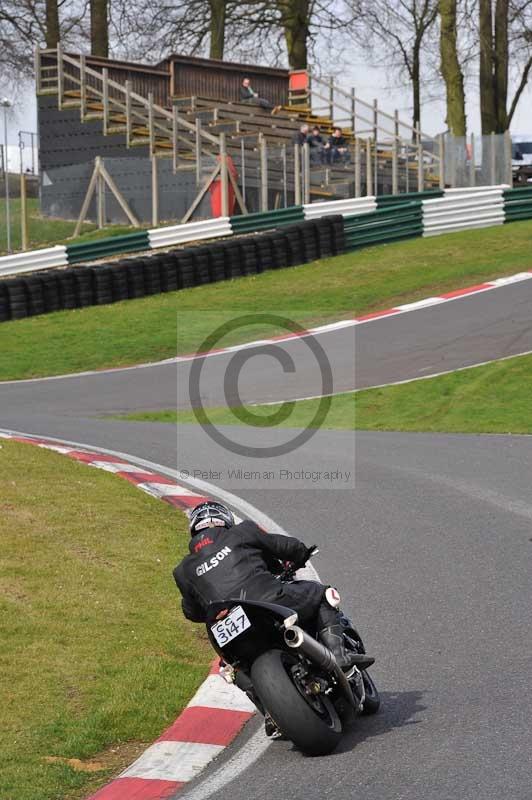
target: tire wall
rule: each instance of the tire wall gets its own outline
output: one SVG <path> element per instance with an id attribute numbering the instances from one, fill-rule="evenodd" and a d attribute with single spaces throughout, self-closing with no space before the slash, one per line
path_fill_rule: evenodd
<path id="1" fill-rule="evenodd" d="M 345 249 L 344 221 L 342 216 L 330 216 L 311 221 L 296 223 L 274 231 L 212 242 L 198 246 L 181 248 L 142 257 L 122 259 L 111 263 L 87 266 L 81 264 L 8 278 L 0 281 L 0 322 L 35 316 L 60 310 L 107 304 L 260 273 L 267 270 L 284 268 L 343 253 Z"/>

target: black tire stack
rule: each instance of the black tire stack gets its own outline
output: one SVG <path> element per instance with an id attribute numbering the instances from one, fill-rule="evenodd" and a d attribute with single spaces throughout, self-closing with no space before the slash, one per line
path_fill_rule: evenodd
<path id="1" fill-rule="evenodd" d="M 129 259 L 118 263 L 127 269 L 128 297 L 130 299 L 140 298 L 145 296 L 143 259 Z"/>
<path id="2" fill-rule="evenodd" d="M 128 279 L 127 269 L 126 269 L 119 263 L 110 265 L 111 281 L 111 289 L 113 301 L 116 302 L 127 300 L 129 296 Z"/>
<path id="3" fill-rule="evenodd" d="M 41 276 L 37 274 L 34 274 L 24 278 L 24 282 L 25 286 L 28 305 L 28 316 L 34 316 L 44 314 L 46 310 L 45 303 L 43 285 Z"/>
<path id="4" fill-rule="evenodd" d="M 160 259 L 160 255 L 153 255 L 155 256 L 147 257 L 144 261 L 144 271 L 145 293 L 147 295 L 161 294 Z"/>
<path id="5" fill-rule="evenodd" d="M 56 311 L 61 309 L 60 300 L 58 274 L 58 270 L 52 270 L 48 272 L 42 273 L 42 279 L 45 313 Z"/>
<path id="6" fill-rule="evenodd" d="M 10 311 L 10 316 L 12 320 L 24 318 L 28 316 L 28 302 L 23 278 L 13 278 L 5 281 L 5 286 L 8 298 Z"/>
<path id="7" fill-rule="evenodd" d="M 93 282 L 94 303 L 97 305 L 105 305 L 113 302 L 112 269 L 110 265 L 103 265 L 101 266 L 92 268 Z"/>
<path id="8" fill-rule="evenodd" d="M 163 293 L 174 291 L 180 288 L 179 283 L 179 279 L 177 266 L 177 260 L 170 254 L 164 254 L 160 256 L 160 268 L 161 290 Z"/>
<path id="9" fill-rule="evenodd" d="M 8 321 L 11 317 L 9 298 L 6 286 L 5 287 L 5 281 L 0 284 L 0 322 Z"/>
<path id="10" fill-rule="evenodd" d="M 78 307 L 87 307 L 93 305 L 93 281 L 92 270 L 88 268 L 82 269 L 77 268 L 73 270 L 75 279 L 76 295 Z"/>
<path id="11" fill-rule="evenodd" d="M 78 306 L 76 287 L 75 268 L 68 268 L 57 272 L 57 277 L 59 293 L 59 301 L 61 309 L 72 309 Z"/>
<path id="12" fill-rule="evenodd" d="M 0 322 L 66 309 L 82 308 L 93 305 L 102 305 L 260 273 L 269 270 L 294 266 L 344 252 L 345 244 L 343 217 L 337 216 L 308 221 L 265 233 L 214 242 L 208 245 L 195 246 L 137 258 L 127 258 L 109 264 L 69 267 L 0 280 Z"/>
<path id="13" fill-rule="evenodd" d="M 177 251 L 175 257 L 177 265 L 177 270 L 179 281 L 179 288 L 188 288 L 196 285 L 195 280 L 196 273 L 195 270 L 195 265 L 192 256 L 188 251 Z"/>

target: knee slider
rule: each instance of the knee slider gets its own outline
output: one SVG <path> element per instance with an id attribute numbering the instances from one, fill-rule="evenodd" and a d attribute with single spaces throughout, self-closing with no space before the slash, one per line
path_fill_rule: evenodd
<path id="1" fill-rule="evenodd" d="M 333 587 L 328 587 L 325 592 L 325 598 L 330 606 L 335 609 L 339 607 L 341 599 L 339 592 Z"/>

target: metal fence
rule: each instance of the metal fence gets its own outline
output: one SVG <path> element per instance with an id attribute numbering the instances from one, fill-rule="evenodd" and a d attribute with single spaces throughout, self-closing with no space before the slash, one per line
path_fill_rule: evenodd
<path id="1" fill-rule="evenodd" d="M 495 134 L 480 136 L 471 135 L 467 137 L 458 137 L 446 134 L 444 143 L 445 153 L 444 161 L 445 167 L 444 176 L 446 185 L 452 188 L 461 188 L 471 186 L 489 186 L 505 184 L 512 185 L 512 163 L 511 138 L 509 132 L 502 134 Z"/>

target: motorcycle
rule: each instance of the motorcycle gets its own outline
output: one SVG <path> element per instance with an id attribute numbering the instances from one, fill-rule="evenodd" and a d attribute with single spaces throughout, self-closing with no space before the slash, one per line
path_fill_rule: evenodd
<path id="1" fill-rule="evenodd" d="M 341 738 L 344 724 L 350 713 L 369 715 L 378 712 L 380 701 L 377 687 L 365 668 L 354 665 L 347 675 L 340 669 L 332 652 L 317 640 L 317 631 L 298 627 L 298 616 L 292 609 L 270 603 L 235 599 L 210 604 L 207 614 L 207 633 L 211 644 L 222 660 L 221 672 L 226 681 L 234 683 L 247 694 L 264 716 L 271 719 L 282 737 L 291 740 L 296 747 L 307 755 L 327 755 L 336 748 Z M 359 633 L 347 617 L 341 614 L 345 647 L 359 657 L 359 663 L 364 664 L 365 649 Z M 284 565 L 278 577 L 283 581 L 293 581 L 297 567 L 289 561 Z"/>

